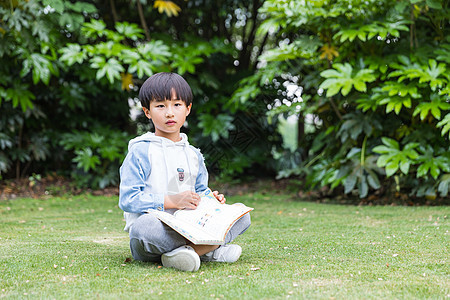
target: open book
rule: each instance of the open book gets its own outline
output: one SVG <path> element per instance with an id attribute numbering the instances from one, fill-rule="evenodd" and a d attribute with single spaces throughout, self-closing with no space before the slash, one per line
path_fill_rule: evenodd
<path id="1" fill-rule="evenodd" d="M 152 210 L 148 212 L 153 213 L 163 222 L 172 228 L 194 244 L 217 245 L 224 244 L 225 238 L 232 225 L 241 217 L 254 209 L 241 204 L 236 204 L 230 205 L 226 204 L 222 204 L 215 198 L 210 189 L 208 189 L 203 192 L 199 193 L 201 200 L 198 206 L 195 210 L 177 210 L 173 215 L 163 211 Z"/>

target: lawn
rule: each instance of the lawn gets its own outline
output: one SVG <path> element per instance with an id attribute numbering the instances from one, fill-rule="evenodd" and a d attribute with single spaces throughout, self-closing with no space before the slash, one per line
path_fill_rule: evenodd
<path id="1" fill-rule="evenodd" d="M 243 196 L 228 197 L 228 202 L 243 202 L 253 207 L 251 228 L 235 241 L 243 247 L 241 259 L 234 264 L 204 263 L 196 273 L 186 273 L 164 268 L 157 264 L 140 263 L 130 259 L 127 234 L 123 230 L 122 213 L 117 205 L 117 197 L 92 196 L 88 195 L 0 201 L 0 298 L 89 298 L 112 299 L 132 298 L 191 299 L 279 299 L 288 297 L 310 299 L 441 299 L 450 297 L 448 207 L 356 206 L 350 206 L 294 201 L 290 195 L 251 194 Z"/>

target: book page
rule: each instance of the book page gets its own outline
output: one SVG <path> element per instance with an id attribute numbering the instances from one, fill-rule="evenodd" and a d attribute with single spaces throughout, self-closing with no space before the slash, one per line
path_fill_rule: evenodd
<path id="1" fill-rule="evenodd" d="M 195 226 L 190 223 L 178 219 L 172 215 L 168 213 L 160 211 L 152 211 L 158 218 L 180 234 L 195 244 L 221 244 L 221 241 L 216 239 L 215 237 L 210 235 L 199 227 Z"/>
<path id="2" fill-rule="evenodd" d="M 226 204 L 222 204 L 215 198 L 210 189 L 200 193 L 201 200 L 196 210 L 177 210 L 173 215 L 165 211 L 149 210 L 148 212 L 154 214 L 163 222 L 195 244 L 214 245 L 220 245 L 224 243 L 226 234 L 233 224 L 241 217 L 253 209 L 242 204 L 236 204 L 230 205 Z"/>
<path id="3" fill-rule="evenodd" d="M 226 204 L 222 204 L 213 196 L 211 191 L 207 190 L 201 195 L 201 200 L 196 210 L 179 210 L 173 215 L 178 219 L 191 224 L 200 229 L 209 235 L 214 237 L 218 240 L 224 240 L 226 234 L 230 227 L 244 214 L 252 210 L 253 209 L 242 204 L 236 204 L 230 205 Z"/>

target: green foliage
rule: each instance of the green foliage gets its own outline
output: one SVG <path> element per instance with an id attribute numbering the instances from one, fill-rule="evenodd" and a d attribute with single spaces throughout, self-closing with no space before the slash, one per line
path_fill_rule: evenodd
<path id="1" fill-rule="evenodd" d="M 139 87 L 146 78 L 156 72 L 171 71 L 181 73 L 192 86 L 195 100 L 186 130 L 195 145 L 206 150 L 205 156 L 211 159 L 212 173 L 221 173 L 230 178 L 239 174 L 258 175 L 279 172 L 279 176 L 300 175 L 308 187 L 328 186 L 335 190 L 366 197 L 372 191 L 400 191 L 417 195 L 447 195 L 450 127 L 449 81 L 450 43 L 448 28 L 449 10 L 447 2 L 442 0 L 381 1 L 377 0 L 311 1 L 288 1 L 282 0 L 205 2 L 200 6 L 179 2 L 183 13 L 171 19 L 152 8 L 149 1 L 84 2 L 61 0 L 20 0 L 0 5 L 0 166 L 1 178 L 21 177 L 57 170 L 69 170 L 81 185 L 103 186 L 114 181 L 113 170 L 120 161 L 123 149 L 112 147 L 110 151 L 95 141 L 100 138 L 119 140 L 124 131 L 136 134 L 136 128 L 147 128 L 147 120 L 139 116 L 130 121 L 128 101 L 135 101 Z M 296 149 L 285 150 L 278 129 L 279 117 L 298 116 L 299 121 Z M 93 180 L 97 176 L 106 178 L 104 182 Z M 140 4 L 147 4 L 145 11 Z"/>
<path id="2" fill-rule="evenodd" d="M 447 197 L 450 191 L 450 174 L 447 174 L 442 176 L 438 187 L 438 191 L 439 191 L 442 197 Z"/>
<path id="3" fill-rule="evenodd" d="M 221 115 L 214 116 L 207 114 L 205 114 L 199 117 L 200 122 L 199 125 L 203 130 L 203 135 L 211 136 L 213 142 L 217 142 L 221 137 L 228 139 L 229 131 L 235 129 L 235 127 L 232 123 L 233 119 L 230 115 L 221 114 Z"/>
<path id="4" fill-rule="evenodd" d="M 377 161 L 378 166 L 385 168 L 387 177 L 391 176 L 396 173 L 399 169 L 404 174 L 408 174 L 411 164 L 411 162 L 418 158 L 418 154 L 415 149 L 420 145 L 417 143 L 409 143 L 405 145 L 403 149 L 400 149 L 399 143 L 392 139 L 383 137 L 382 141 L 384 145 L 377 146 L 373 148 L 373 152 L 381 154 Z"/>
<path id="5" fill-rule="evenodd" d="M 344 121 L 338 130 L 337 134 L 340 138 L 342 143 L 345 143 L 349 138 L 356 141 L 361 134 L 365 136 L 373 136 L 374 131 L 383 129 L 381 124 L 373 115 L 367 114 L 357 113 L 350 113 L 344 116 Z"/>
<path id="6" fill-rule="evenodd" d="M 225 52 L 224 48 L 214 47 L 220 39 L 210 39 L 209 43 L 194 37 L 190 37 L 180 42 L 161 34 L 159 39 L 145 40 L 145 30 L 135 23 L 127 22 L 106 23 L 110 16 L 101 15 L 103 4 L 97 1 L 90 3 L 59 0 L 25 1 L 21 0 L 0 6 L 0 56 L 5 63 L 0 66 L 0 104 L 1 108 L 0 139 L 0 176 L 8 178 L 26 176 L 29 172 L 41 173 L 57 170 L 65 175 L 71 175 L 81 186 L 100 187 L 117 183 L 117 170 L 121 159 L 125 153 L 123 146 L 127 144 L 128 135 L 123 132 L 137 125 L 129 120 L 128 98 L 136 97 L 137 88 L 148 76 L 161 71 L 177 71 L 182 74 L 191 76 L 198 71 L 197 66 L 205 62 L 205 58 L 219 52 Z M 97 134 L 103 141 L 101 146 L 95 138 Z M 220 136 L 227 136 L 229 131 L 221 131 Z M 64 172 L 71 168 L 70 174 Z"/>
<path id="7" fill-rule="evenodd" d="M 447 113 L 443 119 L 443 120 L 436 124 L 438 128 L 442 127 L 441 135 L 444 136 L 447 132 L 449 135 L 449 139 L 450 137 L 450 113 Z"/>
<path id="8" fill-rule="evenodd" d="M 96 70 L 96 80 L 100 80 L 105 77 L 111 85 L 124 79 L 121 73 L 134 74 L 139 78 L 146 76 L 151 76 L 158 67 L 157 60 L 152 63 L 147 61 L 156 56 L 165 58 L 171 55 L 167 47 L 159 41 L 153 41 L 146 45 L 141 45 L 137 50 L 134 45 L 123 44 L 128 39 L 134 41 L 143 37 L 143 30 L 136 25 L 125 22 L 115 24 L 116 31 L 106 29 L 106 24 L 102 21 L 93 19 L 88 23 L 84 23 L 80 31 L 90 43 L 85 45 L 75 44 L 69 44 L 58 51 L 62 54 L 61 61 L 65 63 L 70 67 L 76 63 L 82 64 L 86 61 L 92 69 Z M 129 69 L 125 69 L 124 65 L 127 65 Z M 159 55 L 163 51 L 164 56 Z M 124 88 L 129 89 L 126 84 Z M 153 50 L 156 54 L 152 55 Z"/>
<path id="9" fill-rule="evenodd" d="M 7 89 L 5 93 L 3 93 L 5 101 L 12 101 L 12 104 L 14 108 L 20 105 L 22 109 L 23 113 L 24 112 L 28 110 L 26 109 L 33 108 L 32 100 L 35 99 L 35 95 L 31 92 L 28 89 L 28 85 L 20 85 L 19 81 L 14 81 L 13 86 L 13 87 Z"/>
<path id="10" fill-rule="evenodd" d="M 92 19 L 89 23 L 83 23 L 81 30 L 82 33 L 89 43 L 84 45 L 74 44 L 69 44 L 60 50 L 61 55 L 61 61 L 70 66 L 76 63 L 80 64 L 87 62 L 92 69 L 96 70 L 96 81 L 106 77 L 110 85 L 122 80 L 126 89 L 128 89 L 124 77 L 120 74 L 131 74 L 138 79 L 142 79 L 147 77 L 160 70 L 164 63 L 171 61 L 170 67 L 176 70 L 179 74 L 192 73 L 196 72 L 195 66 L 202 63 L 204 61 L 203 57 L 208 56 L 215 52 L 220 51 L 219 49 L 215 49 L 208 43 L 197 41 L 191 44 L 187 47 L 181 48 L 176 45 L 170 47 L 161 40 L 152 40 L 148 42 L 141 42 L 134 44 L 125 43 L 127 40 L 136 41 L 142 39 L 144 31 L 135 24 L 124 22 L 119 22 L 115 24 L 115 31 L 106 28 L 105 21 Z"/>
<path id="11" fill-rule="evenodd" d="M 353 42 L 357 38 L 362 41 L 365 42 L 377 36 L 384 39 L 388 36 L 400 37 L 400 31 L 410 31 L 406 25 L 408 22 L 404 20 L 396 22 L 380 22 L 374 21 L 373 23 L 361 26 L 356 25 L 351 29 L 343 29 L 337 32 L 333 37 L 336 41 L 340 36 L 339 42 L 342 43 L 346 41 Z"/>
<path id="12" fill-rule="evenodd" d="M 370 189 L 376 190 L 409 192 L 418 196 L 435 195 L 439 192 L 441 196 L 447 195 L 446 175 L 449 167 L 449 90 L 448 83 L 450 79 L 448 50 L 450 41 L 447 23 L 450 15 L 446 1 L 364 1 L 350 0 L 334 2 L 330 1 L 287 1 L 267 0 L 259 11 L 268 15 L 260 30 L 288 37 L 279 47 L 267 51 L 259 57 L 262 63 L 261 74 L 277 68 L 274 78 L 280 78 L 285 87 L 290 84 L 289 77 L 299 78 L 294 83 L 302 87 L 301 100 L 294 103 L 289 97 L 286 89 L 280 98 L 283 105 L 269 115 L 273 119 L 276 113 L 298 115 L 301 122 L 312 117 L 316 119 L 313 133 L 305 132 L 303 138 L 303 160 L 290 170 L 278 170 L 284 176 L 291 174 L 304 175 L 306 187 L 328 186 L 332 188 L 343 187 L 345 193 L 358 193 L 360 197 L 366 197 Z M 245 98 L 261 94 L 263 83 L 243 82 L 240 91 L 247 91 Z M 279 67 L 279 61 L 286 61 L 285 66 Z M 235 97 L 243 99 L 242 92 Z M 311 53 L 307 51 L 308 47 L 315 50 Z"/>
<path id="13" fill-rule="evenodd" d="M 96 128 L 90 132 L 75 131 L 72 133 L 67 133 L 63 134 L 59 143 L 64 149 L 74 153 L 72 169 L 72 177 L 79 186 L 88 186 L 96 188 L 103 188 L 110 185 L 119 183 L 118 170 L 126 154 L 127 148 L 127 143 L 123 141 L 128 141 L 131 137 L 125 133 L 110 130 L 106 128 Z"/>
<path id="14" fill-rule="evenodd" d="M 47 111 L 54 111 L 55 102 L 50 101 L 52 106 L 46 106 L 44 99 L 48 100 L 58 88 L 55 81 L 55 77 L 63 77 L 57 55 L 57 51 L 66 41 L 68 36 L 77 31 L 87 15 L 96 11 L 94 5 L 80 2 L 64 5 L 64 1 L 16 1 L 0 6 L 1 23 L 0 28 L 0 55 L 2 62 L 0 69 L 0 116 L 1 147 L 0 152 L 0 176 L 15 177 L 20 178 L 32 169 L 39 171 L 44 168 L 46 159 L 59 157 L 49 155 L 54 151 L 52 138 L 55 129 L 46 126 L 48 121 Z M 55 121 L 54 126 L 59 126 Z M 84 17 L 81 13 L 87 13 Z"/>
<path id="15" fill-rule="evenodd" d="M 444 155 L 434 156 L 434 149 L 429 145 L 426 147 L 422 147 L 418 149 L 422 154 L 416 160 L 421 163 L 417 170 L 417 177 L 426 177 L 429 173 L 435 180 L 440 176 L 441 172 L 450 173 L 450 161 L 448 152 L 446 156 Z"/>
<path id="16" fill-rule="evenodd" d="M 0 178 L 9 171 L 14 171 L 13 175 L 17 177 L 21 177 L 21 164 L 26 169 L 30 167 L 31 162 L 44 162 L 50 155 L 50 151 L 49 138 L 46 132 L 36 132 L 32 135 L 26 135 L 24 129 L 25 119 L 39 122 L 42 117 L 39 111 L 28 109 L 25 113 L 20 110 L 16 111 L 9 105 L 4 105 L 0 111 Z"/>
<path id="17" fill-rule="evenodd" d="M 450 110 L 450 104 L 446 102 L 442 101 L 442 99 L 437 95 L 433 94 L 431 97 L 431 102 L 423 102 L 419 104 L 418 104 L 413 113 L 413 116 L 420 114 L 420 119 L 423 121 L 429 114 L 430 113 L 435 119 L 440 120 L 441 116 L 441 110 Z"/>
<path id="18" fill-rule="evenodd" d="M 366 92 L 367 88 L 366 83 L 374 81 L 377 78 L 372 74 L 374 70 L 368 69 L 364 69 L 360 70 L 352 77 L 353 70 L 352 66 L 347 63 L 343 65 L 338 63 L 334 65 L 334 69 L 330 70 L 326 70 L 320 73 L 321 77 L 327 78 L 320 86 L 320 88 L 327 90 L 326 97 L 331 97 L 335 95 L 341 91 L 342 96 L 346 96 L 351 92 L 352 87 L 358 91 L 362 92 Z"/>
<path id="19" fill-rule="evenodd" d="M 336 179 L 346 176 L 343 183 L 345 188 L 344 193 L 350 193 L 356 189 L 359 193 L 359 197 L 363 198 L 367 196 L 369 191 L 369 186 L 373 189 L 377 190 L 381 187 L 377 173 L 383 174 L 383 170 L 377 167 L 376 161 L 377 157 L 373 156 L 365 157 L 364 149 L 354 148 L 348 153 L 346 158 L 350 159 L 350 163 L 347 164 L 339 169 Z"/>
<path id="20" fill-rule="evenodd" d="M 23 63 L 23 67 L 20 74 L 22 78 L 32 70 L 32 74 L 33 82 L 35 85 L 40 81 L 47 85 L 49 84 L 51 74 L 58 75 L 58 70 L 53 67 L 50 56 L 45 56 L 37 53 L 33 53 L 24 59 Z"/>

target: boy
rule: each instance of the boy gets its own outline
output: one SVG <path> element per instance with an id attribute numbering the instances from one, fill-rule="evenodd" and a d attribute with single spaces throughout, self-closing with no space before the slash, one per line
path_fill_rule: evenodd
<path id="1" fill-rule="evenodd" d="M 198 271 L 201 261 L 234 262 L 240 257 L 241 247 L 237 245 L 227 244 L 250 227 L 250 217 L 248 213 L 236 222 L 227 234 L 225 245 L 194 245 L 172 229 L 164 224 L 152 214 L 146 212 L 151 209 L 162 210 L 172 213 L 178 209 L 196 209 L 200 199 L 198 193 L 208 188 L 208 176 L 203 157 L 199 150 L 189 145 L 186 134 L 179 132 L 192 108 L 192 92 L 188 84 L 180 75 L 172 73 L 158 73 L 147 79 L 140 89 L 139 96 L 145 116 L 153 121 L 155 130 L 133 139 L 129 142 L 128 153 L 120 169 L 120 186 L 119 207 L 123 210 L 126 223 L 125 229 L 130 235 L 130 247 L 133 258 L 141 261 L 162 262 L 163 266 L 170 267 L 185 271 Z M 214 196 L 223 204 L 226 200 L 223 195 L 214 190 Z"/>

